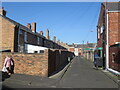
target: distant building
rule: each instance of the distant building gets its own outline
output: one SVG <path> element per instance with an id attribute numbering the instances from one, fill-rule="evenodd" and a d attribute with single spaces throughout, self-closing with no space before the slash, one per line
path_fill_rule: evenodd
<path id="1" fill-rule="evenodd" d="M 3 51 L 1 50 L 6 50 L 6 51 L 8 50 L 12 52 L 21 52 L 25 53 L 32 52 L 39 53 L 40 51 L 41 50 L 49 48 L 56 49 L 65 49 L 67 48 L 63 47 L 67 45 L 63 43 L 62 45 L 58 44 L 54 39 L 54 41 L 50 40 L 49 31 L 47 28 L 46 33 L 46 37 L 43 36 L 43 32 L 41 30 L 40 33 L 37 33 L 36 30 L 36 24 L 34 21 L 32 24 L 28 23 L 27 26 L 25 26 L 7 17 L 6 16 L 6 12 L 3 7 L 0 11 L 0 20 L 3 20 L 0 22 L 0 26 L 2 26 L 0 30 L 0 37 L 2 37 L 2 39 L 0 43 L 0 50 Z M 32 49 L 28 48 L 31 47 Z M 36 49 L 37 48 L 39 49 Z M 34 51 L 31 51 L 32 50 Z"/>
<path id="2" fill-rule="evenodd" d="M 120 73 L 120 67 L 119 69 L 120 65 L 120 17 L 119 19 L 120 13 L 120 2 L 109 2 L 105 3 L 102 3 L 101 5 L 101 9 L 98 22 L 97 29 L 97 51 L 99 52 L 99 56 L 102 57 L 104 63 L 103 64 L 104 68 L 108 70 L 112 71 L 118 74 L 120 74 L 119 71 Z"/>
<path id="3" fill-rule="evenodd" d="M 95 48 L 96 47 L 96 43 L 87 43 L 87 44 L 75 44 L 73 43 L 72 45 L 69 45 L 69 48 L 68 51 L 74 52 L 75 55 L 77 56 L 86 56 L 87 57 L 88 56 L 87 53 L 89 53 L 90 52 L 91 53 L 91 51 L 93 51 Z M 87 55 L 87 56 L 86 56 Z M 89 58 L 88 59 L 89 59 Z"/>

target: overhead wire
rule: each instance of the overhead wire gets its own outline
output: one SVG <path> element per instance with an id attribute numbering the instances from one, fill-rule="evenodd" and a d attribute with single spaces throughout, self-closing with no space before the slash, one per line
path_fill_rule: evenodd
<path id="1" fill-rule="evenodd" d="M 92 22 L 91 22 L 88 30 L 86 36 L 85 40 L 89 40 L 90 39 L 89 35 L 92 31 L 94 34 L 95 30 L 91 30 L 93 29 L 93 25 L 95 21 L 96 18 L 97 20 L 97 16 L 99 9 L 100 8 L 97 8 L 94 15 Z M 95 26 L 94 25 L 94 27 L 95 27 Z"/>

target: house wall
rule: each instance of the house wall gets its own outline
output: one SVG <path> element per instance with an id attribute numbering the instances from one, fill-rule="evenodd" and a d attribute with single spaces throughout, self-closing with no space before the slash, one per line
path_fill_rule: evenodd
<path id="1" fill-rule="evenodd" d="M 0 44 L 0 46 L 3 46 L 0 48 L 1 50 L 6 49 L 8 50 L 9 49 L 13 52 L 24 52 L 25 50 L 25 44 L 30 44 L 38 46 L 41 46 L 49 48 L 60 49 L 65 49 L 64 46 L 60 45 L 56 43 L 51 40 L 47 39 L 43 36 L 39 35 L 39 33 L 32 32 L 32 30 L 27 28 L 28 27 L 23 26 L 15 25 L 9 21 L 4 18 L 0 17 L 0 18 L 2 22 L 1 21 L 0 26 L 3 26 L 1 27 L 2 29 L 0 31 L 1 32 L 0 37 L 2 38 Z M 25 34 L 26 32 L 26 36 L 25 38 Z M 25 39 L 26 37 L 26 41 Z"/>
<path id="2" fill-rule="evenodd" d="M 99 39 L 97 41 L 97 47 L 102 47 L 103 35 L 104 34 L 101 34 Z"/>
<path id="3" fill-rule="evenodd" d="M 108 32 L 109 38 L 108 36 L 109 42 L 109 48 L 110 46 L 115 44 L 115 42 L 120 42 L 120 26 L 119 28 L 120 24 L 120 19 L 119 15 L 120 17 L 120 12 L 108 12 Z M 102 50 L 103 54 L 102 52 L 104 66 L 105 66 L 106 60 L 106 27 L 107 29 L 106 24 L 107 26 L 106 22 L 107 23 L 105 19 L 106 16 L 103 16 L 106 14 L 102 12 L 106 12 L 104 11 L 104 7 L 102 6 L 101 5 L 101 10 L 99 19 L 98 24 L 99 27 L 97 28 L 100 28 L 102 24 L 105 25 L 105 29 L 101 35 L 100 32 L 102 31 L 96 31 L 99 33 L 100 37 L 99 39 L 97 36 L 97 47 L 103 47 L 103 52 Z M 110 54 L 112 53 L 110 52 L 109 52 Z M 108 58 L 111 59 L 111 57 Z M 111 64 L 110 62 L 109 65 Z"/>
<path id="4" fill-rule="evenodd" d="M 120 72 L 120 46 L 118 45 L 114 45 L 110 47 L 110 50 L 109 53 L 110 51 L 109 56 L 109 67 L 115 70 Z M 113 56 L 114 55 L 116 56 Z"/>
<path id="5" fill-rule="evenodd" d="M 0 18 L 2 22 L 1 24 L 0 22 L 0 26 L 2 26 L 2 29 L 0 29 L 1 32 L 0 37 L 2 38 L 2 42 L 1 40 L 0 43 L 1 48 L 0 49 L 8 49 L 12 51 L 14 51 L 14 34 L 15 32 L 14 31 L 15 27 L 16 26 L 6 20 L 0 17 Z"/>
<path id="6" fill-rule="evenodd" d="M 116 41 L 117 42 L 120 42 L 120 37 L 118 35 L 120 31 L 119 25 L 120 21 L 119 19 L 120 13 L 120 12 L 110 12 L 108 17 L 109 21 L 108 21 L 109 35 L 109 45 L 114 45 Z"/>
<path id="7" fill-rule="evenodd" d="M 33 34 L 27 32 L 27 42 L 28 44 L 37 45 L 37 36 Z"/>
<path id="8" fill-rule="evenodd" d="M 105 11 L 103 10 L 105 10 L 104 6 L 101 6 L 101 9 L 99 18 L 97 28 L 97 47 L 102 47 L 103 42 L 104 32 L 105 30 L 102 31 L 101 28 L 103 26 L 105 26 Z"/>

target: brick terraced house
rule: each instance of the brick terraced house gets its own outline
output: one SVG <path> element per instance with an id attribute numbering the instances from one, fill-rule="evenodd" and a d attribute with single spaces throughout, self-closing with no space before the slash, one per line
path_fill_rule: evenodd
<path id="1" fill-rule="evenodd" d="M 0 11 L 0 56 L 1 58 L 2 56 L 1 61 L 0 69 L 1 71 L 4 64 L 4 61 L 6 56 L 10 56 L 13 58 L 14 62 L 14 73 L 30 75 L 44 76 L 47 77 L 51 75 L 53 75 L 53 73 L 63 68 L 69 63 L 68 59 L 68 57 L 70 61 L 73 57 L 71 56 L 75 55 L 67 50 L 68 46 L 67 43 L 60 42 L 60 40 L 56 41 L 56 37 L 54 36 L 53 40 L 50 40 L 49 31 L 47 28 L 46 32 L 46 36 L 47 37 L 43 36 L 43 31 L 40 31 L 40 33 L 37 33 L 36 30 L 36 24 L 34 21 L 32 24 L 28 23 L 27 26 L 25 26 L 7 17 L 6 16 L 6 12 L 3 7 Z"/>
<path id="2" fill-rule="evenodd" d="M 97 29 L 97 47 L 100 57 L 104 58 L 103 59 L 103 63 L 104 61 L 103 65 L 104 69 L 106 69 L 110 71 L 120 75 L 120 2 L 107 2 L 106 4 L 106 2 L 101 4 L 101 9 L 98 22 Z"/>
<path id="3" fill-rule="evenodd" d="M 77 56 L 83 56 L 87 58 L 87 59 L 91 59 L 90 58 L 93 54 L 93 52 L 96 46 L 96 43 L 92 43 L 80 44 L 74 44 L 74 43 L 71 45 L 69 45 L 68 51 L 72 52 Z"/>
<path id="4" fill-rule="evenodd" d="M 54 49 L 66 49 L 65 46 L 68 46 L 66 44 L 62 43 L 59 42 L 58 44 L 56 41 L 56 37 L 54 37 L 54 41 L 50 40 L 49 31 L 47 28 L 46 33 L 46 37 L 43 36 L 43 32 L 41 30 L 40 33 L 37 33 L 36 30 L 36 23 L 34 22 L 33 21 L 32 26 L 29 22 L 27 26 L 25 26 L 7 17 L 6 16 L 6 12 L 3 7 L 0 11 L 0 19 L 1 21 L 0 26 L 2 26 L 0 32 L 0 37 L 2 37 L 0 44 L 0 50 L 5 50 L 13 52 L 18 52 L 33 53 L 37 53 L 41 52 L 40 50 L 49 48 Z"/>

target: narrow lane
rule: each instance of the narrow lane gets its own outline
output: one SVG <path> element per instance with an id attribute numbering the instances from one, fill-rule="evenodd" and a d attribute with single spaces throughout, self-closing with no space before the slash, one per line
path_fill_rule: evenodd
<path id="1" fill-rule="evenodd" d="M 93 67 L 93 63 L 80 57 L 75 57 L 73 60 L 73 61 L 71 65 L 61 80 L 58 84 L 57 87 L 60 88 L 118 88 L 118 85 L 112 80 L 107 77 L 104 73 L 99 70 L 94 69 Z"/>

